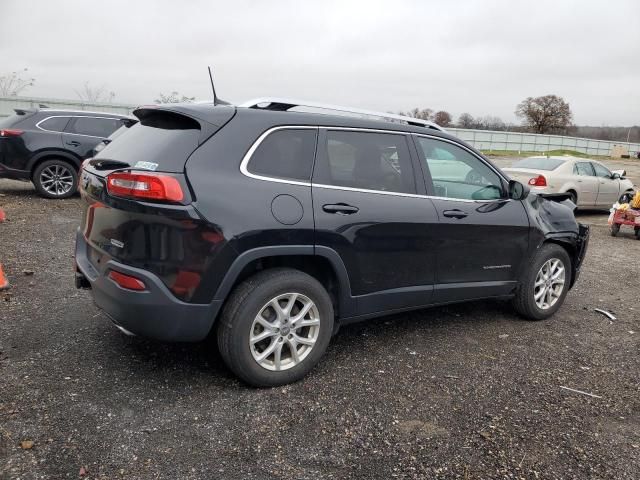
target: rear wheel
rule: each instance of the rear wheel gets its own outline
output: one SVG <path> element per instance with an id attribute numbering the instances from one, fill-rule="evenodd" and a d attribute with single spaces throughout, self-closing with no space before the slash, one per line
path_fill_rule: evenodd
<path id="1" fill-rule="evenodd" d="M 78 176 L 75 167 L 65 160 L 57 159 L 53 159 L 45 161 L 38 165 L 33 174 L 33 182 L 36 189 L 40 195 L 46 198 L 59 199 L 71 197 L 77 191 L 78 181 Z"/>
<path id="2" fill-rule="evenodd" d="M 568 191 L 570 201 L 575 205 L 577 209 L 577 196 L 576 192 L 572 191 Z"/>
<path id="3" fill-rule="evenodd" d="M 611 236 L 616 237 L 620 230 L 620 225 L 615 223 L 612 223 L 610 227 L 610 232 Z"/>
<path id="4" fill-rule="evenodd" d="M 516 311 L 525 318 L 532 320 L 541 320 L 551 317 L 562 305 L 566 296 L 571 280 L 571 261 L 565 249 L 556 244 L 545 244 L 539 249 L 531 263 L 531 269 L 525 274 L 525 278 L 513 301 L 513 305 Z"/>
<path id="5" fill-rule="evenodd" d="M 236 375 L 251 385 L 262 387 L 272 387 L 297 381 L 306 375 L 318 362 L 328 346 L 333 330 L 334 315 L 331 299 L 322 285 L 314 278 L 300 271 L 279 268 L 265 271 L 252 276 L 233 291 L 224 308 L 217 331 L 218 344 L 223 360 Z"/>

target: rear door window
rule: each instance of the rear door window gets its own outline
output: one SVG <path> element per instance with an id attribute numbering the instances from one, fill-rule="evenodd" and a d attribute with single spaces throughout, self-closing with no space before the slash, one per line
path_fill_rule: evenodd
<path id="1" fill-rule="evenodd" d="M 314 172 L 314 183 L 360 189 L 404 193 L 416 193 L 415 179 L 406 135 L 400 134 L 357 131 L 327 130 L 326 140 L 320 149 Z"/>
<path id="2" fill-rule="evenodd" d="M 287 128 L 272 132 L 261 142 L 251 156 L 246 170 L 252 174 L 273 178 L 295 180 L 308 182 L 311 176 L 316 146 L 317 128 L 303 129 Z"/>
<path id="3" fill-rule="evenodd" d="M 74 117 L 67 129 L 67 133 L 71 133 L 96 137 L 103 138 L 107 138 L 122 125 L 122 120 L 115 118 L 105 118 L 83 117 Z"/>
<path id="4" fill-rule="evenodd" d="M 576 162 L 575 166 L 574 167 L 574 173 L 580 176 L 595 176 L 595 174 L 592 167 L 590 162 Z"/>
<path id="5" fill-rule="evenodd" d="M 63 132 L 69 121 L 71 117 L 50 117 L 38 123 L 38 127 L 41 129 L 52 132 Z"/>

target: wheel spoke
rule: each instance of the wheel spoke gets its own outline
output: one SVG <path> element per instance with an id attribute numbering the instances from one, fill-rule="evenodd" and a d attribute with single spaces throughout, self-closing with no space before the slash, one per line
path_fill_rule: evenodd
<path id="1" fill-rule="evenodd" d="M 298 346 L 297 342 L 293 339 L 289 339 L 291 340 L 288 340 L 288 346 L 291 353 L 291 356 L 294 363 L 297 364 L 300 362 L 300 358 L 297 350 Z"/>
<path id="2" fill-rule="evenodd" d="M 309 326 L 316 326 L 320 324 L 320 320 L 318 319 L 310 319 L 308 320 L 302 320 L 296 323 L 294 328 L 298 329 L 301 328 Z"/>
<path id="3" fill-rule="evenodd" d="M 275 349 L 274 356 L 274 365 L 277 372 L 281 369 L 281 358 L 282 354 L 283 344 L 282 342 L 277 342 L 277 345 Z"/>
<path id="4" fill-rule="evenodd" d="M 272 324 L 262 316 L 262 312 L 256 316 L 255 321 L 267 330 L 272 330 L 276 327 Z"/>
<path id="5" fill-rule="evenodd" d="M 255 336 L 251 337 L 250 342 L 253 344 L 258 343 L 270 337 L 276 336 L 276 332 L 272 331 L 270 327 L 269 329 L 262 330 L 262 332 Z"/>
<path id="6" fill-rule="evenodd" d="M 291 294 L 287 299 L 287 303 L 283 310 L 283 314 L 288 320 L 289 316 L 290 318 L 291 312 L 299 295 L 295 294 Z"/>
<path id="7" fill-rule="evenodd" d="M 534 294 L 534 299 L 537 301 L 543 297 L 546 292 L 547 288 L 545 286 L 538 291 L 539 292 Z"/>
<path id="8" fill-rule="evenodd" d="M 295 317 L 291 318 L 291 322 L 294 326 L 298 324 L 298 322 L 302 321 L 307 314 L 313 306 L 313 303 L 309 301 L 309 302 L 305 303 L 302 309 L 298 313 Z"/>
<path id="9" fill-rule="evenodd" d="M 274 339 L 266 349 L 262 352 L 260 354 L 256 359 L 259 363 L 263 362 L 266 358 L 270 356 L 276 349 L 279 343 L 277 339 Z"/>
<path id="10" fill-rule="evenodd" d="M 295 342 L 301 344 L 311 346 L 315 344 L 315 340 L 307 338 L 301 337 L 297 334 L 293 334 L 293 338 Z"/>

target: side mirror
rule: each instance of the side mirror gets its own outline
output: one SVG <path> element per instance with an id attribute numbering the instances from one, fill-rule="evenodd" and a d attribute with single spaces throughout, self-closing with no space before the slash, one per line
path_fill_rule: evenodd
<path id="1" fill-rule="evenodd" d="M 514 180 L 510 180 L 508 190 L 509 194 L 509 198 L 515 200 L 523 200 L 528 196 L 529 192 L 529 188 L 519 182 Z"/>
<path id="2" fill-rule="evenodd" d="M 613 180 L 618 179 L 622 178 L 621 177 L 621 175 L 619 173 L 615 172 L 616 173 L 612 173 L 611 177 Z"/>

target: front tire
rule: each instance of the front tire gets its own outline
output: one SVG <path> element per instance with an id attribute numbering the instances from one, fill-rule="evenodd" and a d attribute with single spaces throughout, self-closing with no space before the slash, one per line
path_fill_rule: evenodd
<path id="1" fill-rule="evenodd" d="M 565 249 L 558 245 L 549 243 L 542 246 L 535 255 L 529 271 L 525 275 L 525 280 L 521 285 L 513 301 L 513 306 L 517 313 L 529 320 L 541 320 L 551 317 L 563 305 L 572 278 L 571 261 Z"/>
<path id="2" fill-rule="evenodd" d="M 251 385 L 259 387 L 273 387 L 294 382 L 304 377 L 319 361 L 329 344 L 333 330 L 334 315 L 332 302 L 325 288 L 314 278 L 297 270 L 278 268 L 264 271 L 254 275 L 238 286 L 231 294 L 222 312 L 217 331 L 218 346 L 223 360 L 236 375 Z"/>
<path id="3" fill-rule="evenodd" d="M 51 159 L 40 163 L 34 171 L 32 180 L 35 187 L 39 194 L 43 197 L 51 199 L 61 199 L 70 197 L 76 193 L 78 186 L 78 175 L 75 167 L 65 160 L 57 159 Z"/>

